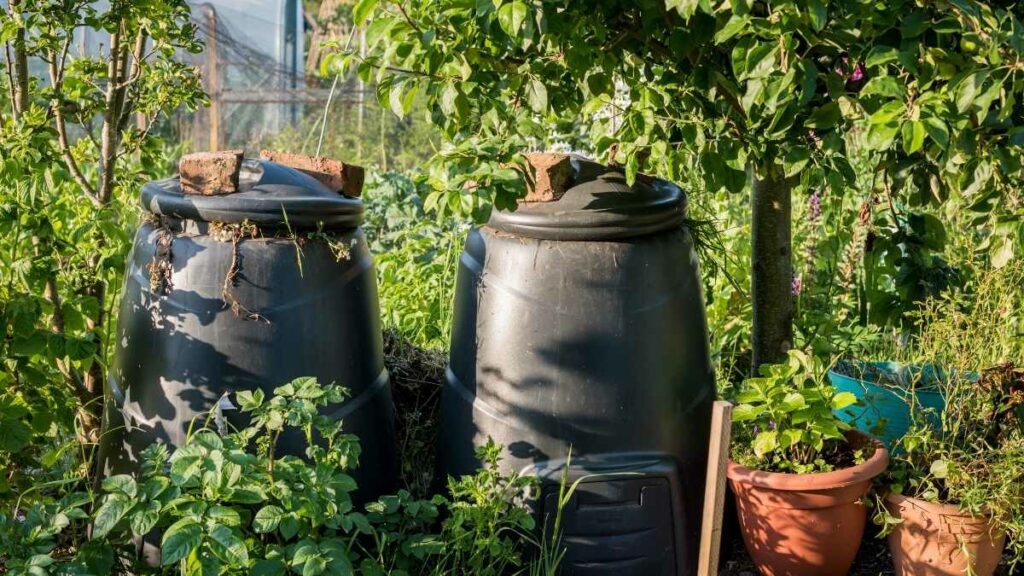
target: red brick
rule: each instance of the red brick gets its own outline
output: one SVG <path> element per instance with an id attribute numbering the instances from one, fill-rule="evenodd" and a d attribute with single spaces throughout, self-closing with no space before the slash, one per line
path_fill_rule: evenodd
<path id="1" fill-rule="evenodd" d="M 526 154 L 527 160 L 534 170 L 533 177 L 533 186 L 528 185 L 527 195 L 522 201 L 529 202 L 547 202 L 559 200 L 572 184 L 573 172 L 569 154 L 533 152 Z"/>
<path id="2" fill-rule="evenodd" d="M 260 152 L 260 158 L 296 169 L 313 177 L 333 191 L 340 192 L 349 197 L 360 197 L 365 176 L 364 168 L 358 166 L 344 163 L 338 160 L 324 157 L 313 156 L 266 150 Z"/>
<path id="3" fill-rule="evenodd" d="M 238 191 L 239 179 L 239 172 L 243 157 L 243 150 L 228 150 L 230 151 L 200 152 L 183 155 L 179 162 L 179 169 L 182 192 L 186 194 L 199 195 L 209 195 L 230 194 Z"/>

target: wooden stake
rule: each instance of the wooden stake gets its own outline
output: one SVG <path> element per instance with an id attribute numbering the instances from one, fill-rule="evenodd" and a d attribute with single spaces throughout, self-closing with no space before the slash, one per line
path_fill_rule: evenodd
<path id="1" fill-rule="evenodd" d="M 726 485 L 726 473 L 731 433 L 731 419 L 732 405 L 726 401 L 720 400 L 713 403 L 703 514 L 698 565 L 698 576 L 712 576 L 717 574 L 721 543 Z"/>
<path id="2" fill-rule="evenodd" d="M 207 26 L 208 30 L 206 51 L 207 59 L 207 91 L 210 97 L 209 115 L 210 121 L 209 144 L 211 150 L 221 150 L 221 133 L 220 129 L 221 111 L 220 101 L 221 95 L 217 29 L 217 13 L 215 8 L 207 3 Z"/>

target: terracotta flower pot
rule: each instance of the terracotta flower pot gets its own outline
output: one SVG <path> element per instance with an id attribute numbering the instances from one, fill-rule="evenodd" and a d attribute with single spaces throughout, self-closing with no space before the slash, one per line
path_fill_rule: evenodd
<path id="1" fill-rule="evenodd" d="M 918 499 L 897 495 L 888 495 L 885 500 L 890 513 L 903 520 L 887 538 L 892 557 L 896 576 L 961 576 L 968 573 L 969 566 L 975 576 L 991 576 L 999 563 L 1005 541 L 1005 534 L 994 532 L 987 517 L 971 517 L 954 505 L 933 503 Z"/>
<path id="2" fill-rule="evenodd" d="M 741 530 L 746 548 L 763 576 L 843 576 L 848 573 L 861 542 L 867 517 L 862 500 L 870 488 L 871 480 L 888 466 L 888 453 L 880 442 L 858 432 L 852 432 L 847 435 L 854 446 L 872 441 L 876 447 L 874 454 L 864 463 L 845 469 L 824 473 L 799 474 L 777 473 L 752 470 L 729 461 L 727 473 L 736 501 Z"/>

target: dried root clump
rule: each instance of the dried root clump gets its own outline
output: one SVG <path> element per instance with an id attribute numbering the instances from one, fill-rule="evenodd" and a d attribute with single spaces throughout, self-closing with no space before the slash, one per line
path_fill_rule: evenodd
<path id="1" fill-rule="evenodd" d="M 354 239 L 351 244 L 347 244 L 344 240 L 320 229 L 316 231 L 308 233 L 308 240 L 315 242 L 319 242 L 325 245 L 331 252 L 337 262 L 346 261 L 351 260 L 351 249 L 355 244 Z"/>
<path id="2" fill-rule="evenodd" d="M 173 289 L 172 278 L 173 272 L 171 247 L 173 240 L 173 233 L 165 227 L 159 227 L 157 231 L 156 247 L 152 261 L 146 266 L 149 273 L 150 289 L 154 294 L 167 294 Z"/>
<path id="3" fill-rule="evenodd" d="M 230 307 L 235 316 L 248 320 L 270 323 L 269 319 L 257 313 L 250 310 L 240 303 L 233 293 L 232 289 L 236 284 L 236 278 L 240 268 L 238 246 L 244 238 L 255 239 L 259 234 L 259 229 L 257 225 L 245 221 L 241 223 L 210 222 L 209 235 L 217 241 L 230 242 L 232 246 L 231 261 L 223 282 L 221 295 L 226 307 Z"/>

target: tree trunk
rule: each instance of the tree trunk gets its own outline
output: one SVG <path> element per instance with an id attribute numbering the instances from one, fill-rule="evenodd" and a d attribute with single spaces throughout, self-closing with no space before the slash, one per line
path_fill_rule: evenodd
<path id="1" fill-rule="evenodd" d="M 19 24 L 12 42 L 13 50 L 13 57 L 9 52 L 7 56 L 11 60 L 8 64 L 11 75 L 11 82 L 13 119 L 18 120 L 26 112 L 29 104 L 29 77 L 25 27 L 22 15 L 22 0 L 11 0 L 9 4 L 11 18 Z"/>
<path id="2" fill-rule="evenodd" d="M 752 341 L 752 373 L 756 374 L 762 364 L 779 362 L 784 358 L 793 341 L 794 296 L 792 290 L 793 281 L 790 184 L 783 175 L 770 170 L 755 170 L 753 181 L 752 206 L 752 274 L 751 287 L 753 310 Z"/>

